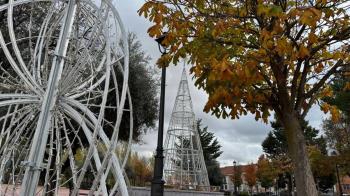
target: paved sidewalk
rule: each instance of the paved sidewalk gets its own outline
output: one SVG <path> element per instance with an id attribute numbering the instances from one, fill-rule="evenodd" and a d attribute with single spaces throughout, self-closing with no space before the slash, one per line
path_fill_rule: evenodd
<path id="1" fill-rule="evenodd" d="M 0 186 L 0 195 L 3 196 L 13 196 L 13 189 L 14 189 L 13 185 L 4 185 L 4 184 Z M 58 195 L 61 196 L 69 196 L 69 189 L 63 187 L 59 189 Z M 79 195 L 83 196 L 84 195 L 88 195 L 89 191 L 90 190 L 80 190 L 79 193 Z M 20 186 L 16 186 L 14 196 L 19 196 L 20 194 Z M 44 187 L 39 187 L 37 190 L 37 195 L 41 195 L 42 189 Z"/>

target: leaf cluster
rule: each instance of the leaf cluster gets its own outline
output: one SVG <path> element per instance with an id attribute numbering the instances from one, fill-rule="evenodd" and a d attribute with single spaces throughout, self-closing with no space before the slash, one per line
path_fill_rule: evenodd
<path id="1" fill-rule="evenodd" d="M 200 0 L 192 1 L 174 0 L 149 0 L 139 9 L 139 14 L 147 18 L 154 24 L 148 31 L 151 37 L 159 36 L 163 31 L 167 31 L 167 36 L 163 43 L 170 48 L 170 52 L 158 60 L 160 64 L 178 63 L 179 59 L 188 55 L 194 66 L 191 70 L 195 77 L 197 86 L 208 92 L 209 98 L 204 110 L 212 113 L 219 117 L 227 117 L 236 118 L 249 112 L 255 115 L 256 119 L 263 119 L 266 123 L 272 109 L 279 115 L 283 115 L 286 110 L 294 111 L 300 119 L 304 118 L 313 104 L 317 103 L 319 99 L 332 93 L 328 85 L 333 75 L 343 67 L 348 67 L 350 59 L 348 41 L 350 37 L 349 14 L 348 7 L 345 0 L 333 1 L 299 1 L 285 0 L 281 1 L 267 0 L 251 0 L 247 1 L 233 0 L 208 1 Z M 335 107 L 321 107 L 326 111 L 330 111 L 336 118 L 339 110 Z"/>

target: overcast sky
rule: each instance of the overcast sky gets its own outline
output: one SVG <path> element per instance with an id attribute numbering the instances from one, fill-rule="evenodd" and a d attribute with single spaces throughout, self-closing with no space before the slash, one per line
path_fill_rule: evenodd
<path id="1" fill-rule="evenodd" d="M 195 114 L 197 118 L 201 118 L 203 125 L 208 126 L 208 130 L 214 132 L 219 141 L 222 146 L 223 153 L 219 159 L 221 166 L 225 166 L 232 165 L 233 159 L 240 163 L 256 162 L 257 158 L 262 154 L 262 150 L 261 143 L 271 128 L 270 126 L 261 122 L 256 122 L 252 116 L 248 116 L 242 117 L 238 120 L 226 120 L 220 119 L 203 112 L 203 109 L 208 97 L 205 92 L 196 88 L 192 79 L 192 76 L 188 76 L 190 90 Z M 138 16 L 137 11 L 143 4 L 143 0 L 116 0 L 116 6 L 127 30 L 135 33 L 142 44 L 144 49 L 152 58 L 153 64 L 160 55 L 156 42 L 147 35 L 147 30 L 151 24 L 144 18 Z M 167 130 L 169 121 L 182 71 L 182 64 L 177 66 L 172 66 L 167 69 L 165 120 L 165 131 Z M 143 140 L 142 144 L 134 144 L 134 150 L 146 156 L 151 156 L 156 147 L 157 129 L 143 136 Z M 324 114 L 317 109 L 311 109 L 307 118 L 312 126 L 319 128 L 323 118 Z M 188 71 L 190 66 L 186 66 Z"/>

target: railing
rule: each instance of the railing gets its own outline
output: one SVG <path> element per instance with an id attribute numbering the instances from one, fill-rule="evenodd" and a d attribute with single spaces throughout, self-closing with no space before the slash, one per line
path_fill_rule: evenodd
<path id="1" fill-rule="evenodd" d="M 195 185 L 181 185 L 179 184 L 175 185 L 171 184 L 167 184 L 166 183 L 165 188 L 173 189 L 184 190 L 202 191 L 215 192 L 219 192 L 220 190 L 220 186 L 211 186 Z"/>

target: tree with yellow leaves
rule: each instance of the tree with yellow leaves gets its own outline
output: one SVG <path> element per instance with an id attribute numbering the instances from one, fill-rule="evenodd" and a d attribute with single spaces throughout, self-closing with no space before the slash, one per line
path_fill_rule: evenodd
<path id="1" fill-rule="evenodd" d="M 134 186 L 145 186 L 150 184 L 152 177 L 152 167 L 153 167 L 151 159 L 144 157 L 143 157 L 139 155 L 135 152 L 136 153 L 132 153 L 130 157 L 126 166 L 126 172 L 128 176 L 130 183 Z"/>
<path id="2" fill-rule="evenodd" d="M 271 187 L 274 185 L 274 182 L 278 175 L 278 171 L 275 170 L 278 168 L 274 168 L 272 162 L 267 158 L 263 155 L 261 155 L 258 160 L 257 165 L 257 169 L 256 174 L 258 181 L 259 179 L 260 184 L 264 189 L 265 187 L 265 192 Z"/>
<path id="3" fill-rule="evenodd" d="M 246 182 L 250 189 L 250 192 L 252 195 L 253 191 L 253 187 L 256 185 L 257 177 L 256 175 L 257 169 L 255 164 L 251 163 L 252 164 L 247 165 L 245 169 L 244 177 Z"/>
<path id="4" fill-rule="evenodd" d="M 317 192 L 308 157 L 305 142 L 300 123 L 300 119 L 304 119 L 311 107 L 319 101 L 323 96 L 332 96 L 332 90 L 328 85 L 334 74 L 341 71 L 343 67 L 349 66 L 350 56 L 349 42 L 350 32 L 349 6 L 346 0 L 222 0 L 216 1 L 194 0 L 147 0 L 138 13 L 149 19 L 154 24 L 149 29 L 150 36 L 156 37 L 167 31 L 166 37 L 163 42 L 164 46 L 169 46 L 169 53 L 158 60 L 158 65 L 165 66 L 172 62 L 176 64 L 181 57 L 189 56 L 189 62 L 194 65 L 191 70 L 195 77 L 197 87 L 204 89 L 210 95 L 204 110 L 212 113 L 219 117 L 225 117 L 237 118 L 248 113 L 254 114 L 257 120 L 261 119 L 266 122 L 272 111 L 276 114 L 285 129 L 288 146 L 288 151 L 293 161 L 298 195 L 316 196 Z M 332 114 L 333 120 L 337 120 L 339 113 L 335 105 L 321 105 L 321 109 Z"/>

